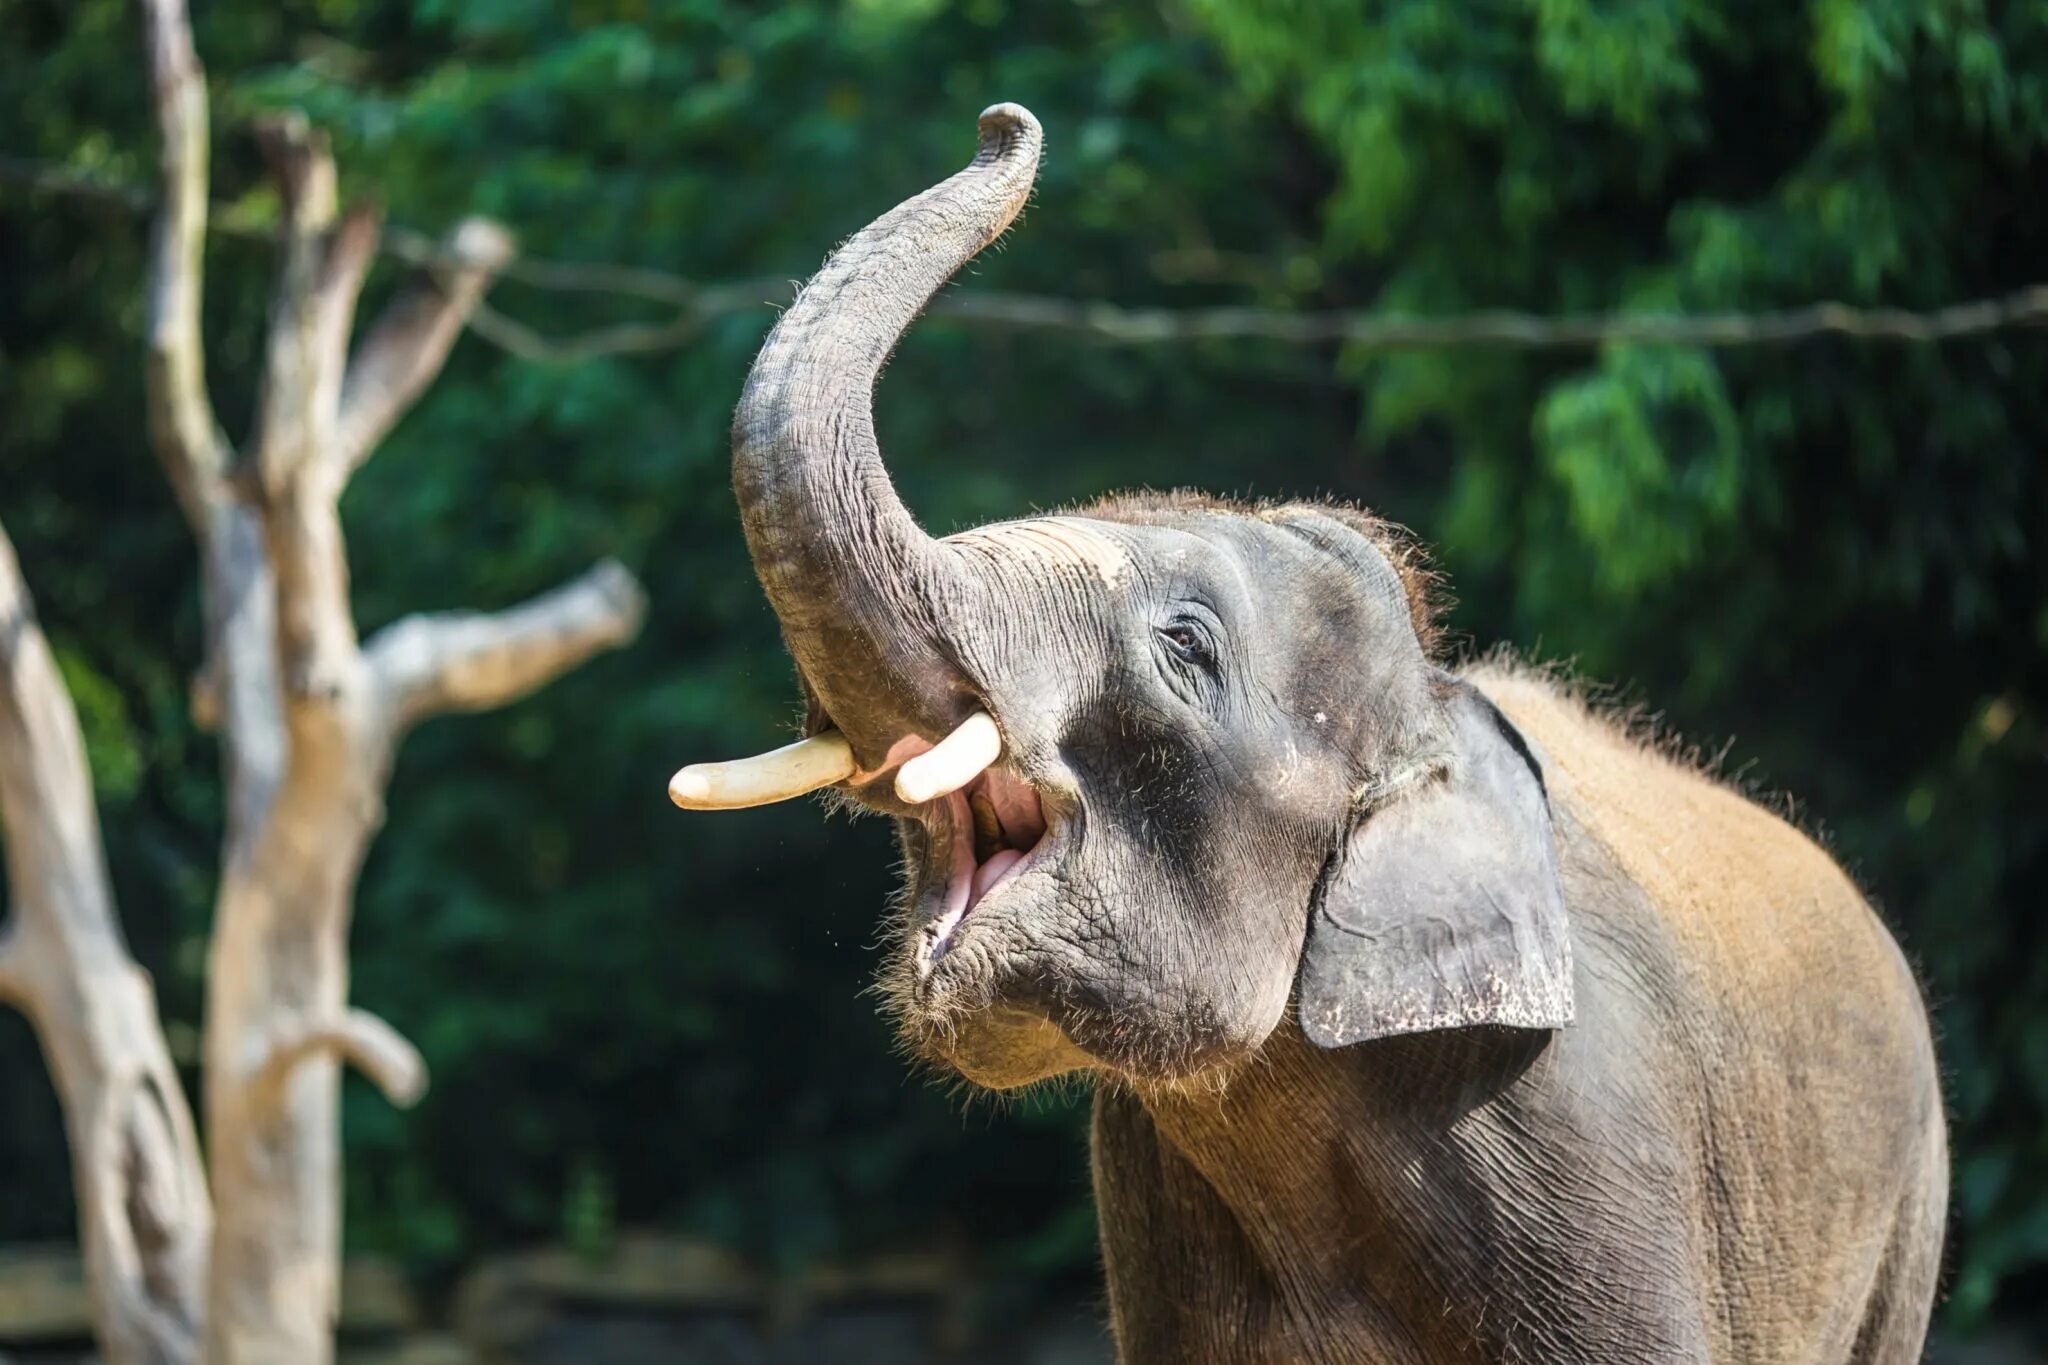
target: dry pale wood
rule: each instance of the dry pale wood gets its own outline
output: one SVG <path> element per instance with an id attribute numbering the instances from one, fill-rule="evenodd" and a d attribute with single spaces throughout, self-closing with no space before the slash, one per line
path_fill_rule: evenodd
<path id="1" fill-rule="evenodd" d="M 313 321 L 313 357 L 321 382 L 319 420 L 331 429 L 339 425 L 343 388 L 350 367 L 347 352 L 361 290 L 377 254 L 382 232 L 382 212 L 373 204 L 352 205 L 341 218 L 323 258 L 313 294 L 319 306 Z"/>
<path id="2" fill-rule="evenodd" d="M 86 1269 L 104 1355 L 111 1365 L 171 1365 L 191 1359 L 201 1309 L 201 1277 L 210 1232 L 206 1190 L 193 1123 L 160 1030 L 151 980 L 130 956 L 118 926 L 104 859 L 85 752 L 71 700 L 35 617 L 11 544 L 0 527 L 0 832 L 4 834 L 11 914 L 0 943 L 0 1000 L 21 1009 L 33 1024 L 59 1093 L 69 1134 Z"/>
<path id="3" fill-rule="evenodd" d="M 329 235 L 338 216 L 337 174 L 326 136 L 295 112 L 270 116 L 257 124 L 258 143 L 280 199 L 279 260 L 270 313 L 262 391 L 252 462 L 264 496 L 272 499 L 297 475 L 329 437 L 342 381 L 342 347 L 332 343 L 336 314 L 345 335 L 354 300 L 346 288 L 351 271 L 329 269 Z"/>
<path id="4" fill-rule="evenodd" d="M 349 575 L 338 513 L 339 479 L 324 455 L 332 448 L 341 392 L 347 331 L 363 272 L 350 261 L 360 232 L 343 234 L 339 252 L 330 236 L 338 215 L 337 176 L 326 137 L 295 113 L 265 119 L 257 133 L 281 200 L 280 263 L 273 297 L 250 491 L 262 514 L 272 570 L 276 577 L 279 647 L 289 711 L 295 698 L 325 704 L 339 694 L 356 659 L 356 638 L 349 603 Z"/>
<path id="5" fill-rule="evenodd" d="M 421 719 L 446 712 L 491 709 L 532 692 L 599 651 L 621 645 L 636 635 L 645 611 L 645 595 L 632 575 L 615 560 L 605 560 L 565 585 L 521 605 L 501 612 L 422 614 L 402 619 L 377 634 L 367 647 L 368 662 L 391 725 L 400 730 Z"/>
<path id="6" fill-rule="evenodd" d="M 446 261 L 392 302 L 362 344 L 349 369 L 342 395 L 336 453 L 346 472 L 359 466 L 434 378 L 492 281 L 517 252 L 513 237 L 500 224 L 473 217 L 458 224 L 441 245 Z"/>
<path id="7" fill-rule="evenodd" d="M 147 339 L 148 416 L 153 445 L 188 519 L 198 525 L 208 498 L 229 464 L 230 454 L 207 391 L 200 327 L 204 253 L 208 211 L 209 124 L 203 71 L 196 58 L 182 0 L 141 0 L 160 145 L 161 205 L 150 244 Z"/>
<path id="8" fill-rule="evenodd" d="M 232 825 L 250 823 L 267 803 L 282 763 L 274 693 L 263 676 L 274 647 L 273 601 L 259 526 L 252 510 L 231 497 L 225 483 L 236 455 L 216 419 L 206 384 L 201 322 L 208 209 L 209 121 L 204 73 L 193 44 L 184 0 L 140 0 L 144 44 L 158 129 L 160 198 L 151 240 L 147 278 L 146 408 L 152 447 L 201 548 L 208 651 L 194 683 L 193 712 L 204 727 L 221 729 Z"/>
<path id="9" fill-rule="evenodd" d="M 362 1009 L 351 1009 L 335 1020 L 309 1023 L 276 1040 L 250 1080 L 251 1106 L 260 1113 L 281 1108 L 287 1083 L 296 1068 L 311 1057 L 323 1053 L 344 1059 L 369 1078 L 394 1105 L 410 1108 L 426 1091 L 428 1079 L 426 1064 L 416 1048 L 385 1021 Z"/>
<path id="10" fill-rule="evenodd" d="M 277 681 L 276 598 L 261 519 L 255 509 L 239 499 L 222 496 L 209 503 L 197 535 L 201 557 L 201 597 L 207 628 L 207 664 L 201 676 L 211 684 L 206 693 L 219 735 L 228 806 L 227 830 L 230 847 L 246 842 L 247 832 L 260 826 L 283 772 L 285 748 L 281 694 Z"/>

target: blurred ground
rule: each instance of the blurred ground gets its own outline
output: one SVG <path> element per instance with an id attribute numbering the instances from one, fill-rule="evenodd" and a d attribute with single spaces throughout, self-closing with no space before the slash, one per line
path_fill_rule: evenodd
<path id="1" fill-rule="evenodd" d="M 1043 1302 L 990 1322 L 981 1288 L 960 1274 L 958 1258 L 942 1255 L 885 1257 L 857 1266 L 820 1269 L 792 1282 L 766 1281 L 722 1251 L 684 1240 L 635 1236 L 599 1258 L 552 1248 L 485 1260 L 436 1301 L 413 1289 L 388 1261 L 351 1261 L 345 1283 L 340 1365 L 887 1365 L 1111 1365 L 1112 1356 L 1099 1304 L 1084 1300 Z M 0 1365 L 85 1365 L 92 1360 L 84 1285 L 70 1247 L 0 1252 Z M 1968 1342 L 1936 1341 L 1926 1365 L 2035 1365 L 2048 1359 L 2017 1338 L 1994 1336 Z"/>

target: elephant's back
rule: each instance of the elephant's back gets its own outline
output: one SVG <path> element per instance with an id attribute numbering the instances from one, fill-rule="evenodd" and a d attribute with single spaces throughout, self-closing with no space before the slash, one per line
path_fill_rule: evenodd
<path id="1" fill-rule="evenodd" d="M 1777 1299 L 1777 1312 L 1762 1315 L 1725 1302 L 1726 1347 L 1735 1358 L 1847 1358 L 1902 1217 L 1938 1199 L 1945 1186 L 1939 1082 L 1925 1009 L 1911 969 L 1864 896 L 1825 850 L 1792 824 L 1705 773 L 1644 743 L 1543 674 L 1490 664 L 1469 673 L 1541 753 L 1553 799 L 1599 856 L 1567 862 L 1610 867 L 1634 894 L 1570 894 L 1576 913 L 1618 921 L 1577 926 L 1596 952 L 1636 959 L 1608 963 L 1596 978 L 1619 989 L 1640 989 L 1659 1052 L 1686 1075 L 1674 1100 L 1674 1120 L 1689 1127 L 1701 1160 L 1705 1243 L 1730 1296 Z M 1939 1243 L 1939 1219 L 1918 1234 Z"/>
<path id="2" fill-rule="evenodd" d="M 1881 1046 L 1884 1033 L 1896 1031 L 1902 1044 L 1926 1043 L 1925 1014 L 1916 982 L 1896 944 L 1858 888 L 1822 846 L 1786 820 L 1697 768 L 1639 739 L 1543 674 L 1489 664 L 1467 675 L 1505 712 L 1542 755 L 1552 796 L 1601 845 L 1673 938 L 1707 1005 L 1717 999 L 1784 1043 L 1814 1043 L 1813 1032 L 1838 1017 L 1831 1001 L 1871 1021 L 1863 1043 Z"/>

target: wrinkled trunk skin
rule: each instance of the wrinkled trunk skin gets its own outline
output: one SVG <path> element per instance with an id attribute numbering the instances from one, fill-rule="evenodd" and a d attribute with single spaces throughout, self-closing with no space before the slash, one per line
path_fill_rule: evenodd
<path id="1" fill-rule="evenodd" d="M 968 168 L 874 221 L 836 252 L 781 319 L 754 364 L 734 421 L 734 482 L 753 561 L 804 680 L 825 714 L 846 733 L 864 770 L 883 767 L 887 748 L 908 730 L 942 736 L 971 709 L 972 699 L 947 647 L 945 625 L 966 585 L 952 552 L 928 538 L 896 495 L 880 456 L 871 410 L 875 379 L 897 340 L 926 302 L 959 268 L 999 236 L 1023 207 L 1035 175 L 1042 138 L 1036 119 L 1016 105 L 996 105 L 980 116 L 980 150 Z"/>

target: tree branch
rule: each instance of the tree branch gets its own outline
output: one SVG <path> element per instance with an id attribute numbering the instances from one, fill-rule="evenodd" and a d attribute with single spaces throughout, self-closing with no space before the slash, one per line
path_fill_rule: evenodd
<path id="1" fill-rule="evenodd" d="M 1245 306 L 1183 308 L 1131 306 L 1096 300 L 958 290 L 934 299 L 930 313 L 972 326 L 1058 333 L 1112 345 L 1136 346 L 1243 340 L 1292 345 L 1346 344 L 1369 352 L 1432 349 L 1586 349 L 1606 344 L 1666 344 L 1729 348 L 1791 344 L 1829 335 L 1883 343 L 1924 344 L 1964 339 L 2048 323 L 2048 284 L 2035 283 L 1998 296 L 1965 300 L 1921 310 L 1821 302 L 1775 309 L 1702 313 L 1618 312 L 1552 316 L 1509 310 L 1481 310 L 1435 317 L 1402 317 L 1367 309 L 1307 310 Z M 608 325 L 565 336 L 550 336 L 497 312 L 478 308 L 470 328 L 492 345 L 535 363 L 558 364 L 677 348 L 689 342 L 706 322 L 726 315 L 780 307 L 794 287 L 786 277 L 714 285 L 645 267 L 516 257 L 498 273 L 538 289 L 611 296 L 671 305 L 673 314 L 657 321 Z M 133 211 L 147 210 L 149 197 L 134 188 L 43 163 L 0 158 L 0 184 L 23 185 L 31 191 Z M 465 262 L 418 232 L 393 227 L 380 250 L 416 266 L 456 268 Z M 216 230 L 234 236 L 257 236 L 246 224 L 225 223 Z"/>
<path id="2" fill-rule="evenodd" d="M 345 477 L 369 457 L 384 436 L 438 374 L 460 332 L 494 279 L 515 254 L 514 238 L 501 226 L 480 217 L 460 223 L 442 245 L 443 263 L 392 302 L 362 344 L 349 368 L 342 393 L 337 454 Z"/>
<path id="3" fill-rule="evenodd" d="M 350 600 L 349 571 L 335 493 L 323 476 L 296 480 L 263 504 L 263 519 L 276 586 L 277 647 L 288 721 L 305 706 L 329 708 L 346 694 L 361 659 Z"/>
<path id="4" fill-rule="evenodd" d="M 264 117 L 256 127 L 257 138 L 281 202 L 279 241 L 281 259 L 272 301 L 255 458 L 256 474 L 264 495 L 275 498 L 297 478 L 331 436 L 341 371 L 323 351 L 323 336 L 333 325 L 324 315 L 339 311 L 344 340 L 353 296 L 337 311 L 323 297 L 323 284 L 347 283 L 346 267 L 338 281 L 330 278 L 328 236 L 338 214 L 337 175 L 326 135 L 295 111 Z"/>
<path id="5" fill-rule="evenodd" d="M 428 1079 L 425 1062 L 415 1047 L 386 1022 L 365 1010 L 350 1009 L 337 1019 L 308 1023 L 277 1038 L 250 1079 L 250 1105 L 260 1123 L 273 1120 L 282 1110 L 291 1077 L 299 1065 L 315 1055 L 331 1054 L 361 1070 L 395 1106 L 411 1107 L 426 1091 Z"/>
<path id="6" fill-rule="evenodd" d="M 8 937 L 17 952 L 25 936 L 48 937 L 68 922 L 117 937 L 86 755 L 74 708 L 36 618 L 10 541 L 0 527 L 0 831 L 4 831 L 8 877 L 16 919 Z"/>
<path id="7" fill-rule="evenodd" d="M 599 651 L 626 643 L 637 634 L 646 608 L 644 592 L 629 570 L 609 558 L 573 581 L 517 607 L 498 613 L 415 614 L 388 627 L 371 640 L 366 653 L 395 730 L 437 713 L 489 709 L 525 696 Z"/>
<path id="8" fill-rule="evenodd" d="M 216 504 L 207 532 L 201 536 L 203 601 L 206 621 L 207 657 L 195 681 L 194 714 L 203 726 L 218 729 L 228 797 L 227 838 L 231 847 L 241 848 L 260 825 L 283 774 L 286 748 L 278 674 L 277 601 L 262 516 L 250 503 L 236 497 Z"/>
<path id="9" fill-rule="evenodd" d="M 1624 313 L 1548 316 L 1505 310 L 1482 310 L 1446 317 L 1400 317 L 1367 310 L 1293 311 L 1249 307 L 1175 308 L 1127 307 L 1108 302 L 962 291 L 943 295 L 932 303 L 931 314 L 983 326 L 1061 333 L 1114 345 L 1138 346 L 1217 340 L 1256 340 L 1301 345 L 1340 343 L 1371 352 L 1440 348 L 1583 349 L 1609 344 L 1669 344 L 1723 347 L 1780 344 L 1827 335 L 1885 341 L 1934 342 L 2048 320 L 2048 286 L 2035 286 L 1995 299 L 1974 300 L 1926 312 L 1825 303 L 1756 313 Z"/>
<path id="10" fill-rule="evenodd" d="M 0 938 L 0 1000 L 22 1007 L 32 1021 L 67 1117 L 81 1230 L 103 1355 L 114 1365 L 189 1359 L 211 1222 L 196 1138 L 163 1037 L 148 976 L 131 960 L 115 916 L 87 759 L 75 710 L 33 611 L 11 544 L 0 527 L 0 817 L 13 918 Z"/>
<path id="11" fill-rule="evenodd" d="M 942 293 L 929 307 L 931 317 L 976 327 L 1063 335 L 1098 344 L 1131 347 L 1247 340 L 1293 346 L 1344 345 L 1361 352 L 1387 353 L 1434 349 L 1583 350 L 1611 344 L 1659 344 L 1730 348 L 1789 344 L 1826 336 L 1895 343 L 1929 343 L 1960 339 L 2048 322 L 2048 285 L 2036 285 L 1999 297 L 1966 301 L 1923 312 L 1889 308 L 1863 308 L 1832 302 L 1750 313 L 1622 313 L 1551 316 L 1504 310 L 1484 310 L 1443 317 L 1400 317 L 1363 310 L 1308 311 L 1232 306 L 1204 308 L 1132 307 L 1104 301 L 969 291 Z M 566 336 L 551 336 L 486 307 L 477 308 L 470 325 L 481 338 L 526 361 L 552 365 L 676 349 L 695 337 L 709 319 L 765 307 L 780 288 L 725 286 L 703 289 L 666 320 L 601 326 Z"/>
<path id="12" fill-rule="evenodd" d="M 10 928 L 0 934 L 0 1005 L 25 1008 L 28 998 L 29 983 L 21 956 L 18 930 Z"/>
<path id="13" fill-rule="evenodd" d="M 187 518 L 196 527 L 203 525 L 203 510 L 231 463 L 231 448 L 216 419 L 206 385 L 200 323 L 203 294 L 203 262 L 208 213 L 208 112 L 203 70 L 194 51 L 184 0 L 144 0 L 142 7 L 157 122 L 161 136 L 160 167 L 162 197 L 150 248 L 146 373 L 148 420 L 152 444 Z"/>
<path id="14" fill-rule="evenodd" d="M 358 302 L 365 277 L 378 252 L 382 232 L 381 211 L 373 204 L 356 205 L 344 216 L 327 249 L 315 287 L 314 297 L 316 312 L 315 353 L 325 407 L 322 417 L 338 438 L 350 339 Z"/>
<path id="15" fill-rule="evenodd" d="M 338 508 L 341 487 L 333 457 L 347 342 L 358 290 L 375 248 L 376 216 L 358 211 L 337 229 L 337 176 L 326 136 L 295 112 L 266 118 L 257 133 L 282 202 L 281 261 L 271 311 L 251 492 L 261 509 L 270 563 L 276 577 L 278 648 L 289 714 L 299 702 L 324 707 L 342 695 L 359 660 L 349 589 L 349 574 Z"/>
<path id="16" fill-rule="evenodd" d="M 142 1270 L 111 1282 L 112 1304 L 96 1311 L 110 1359 L 168 1364 L 196 1360 L 200 1321 L 196 1289 L 203 1280 L 211 1224 L 207 1190 L 199 1170 L 197 1138 L 167 1050 L 157 1040 L 105 1077 L 92 1102 L 82 1104 L 87 1160 L 76 1173 L 82 1238 L 89 1259 Z M 137 968 L 130 971 L 129 992 L 145 1005 L 154 1024 L 154 994 L 146 973 Z M 67 1112 L 79 1100 L 66 1094 Z"/>

